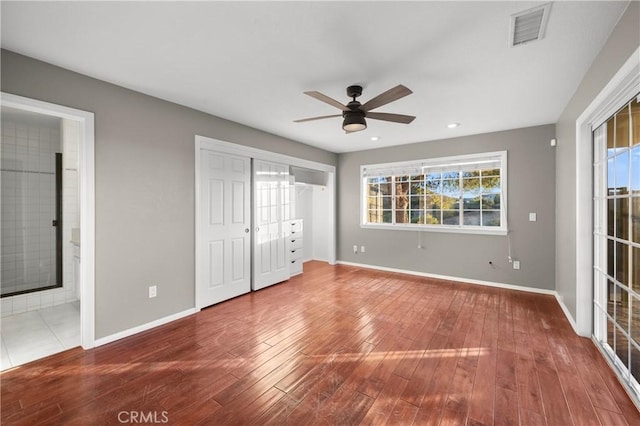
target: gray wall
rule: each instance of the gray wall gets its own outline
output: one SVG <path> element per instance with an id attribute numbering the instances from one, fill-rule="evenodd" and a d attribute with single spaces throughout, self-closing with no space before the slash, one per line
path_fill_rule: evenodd
<path id="1" fill-rule="evenodd" d="M 556 131 L 558 142 L 556 153 L 556 172 L 557 176 L 556 199 L 557 210 L 556 217 L 556 249 L 557 253 L 556 268 L 556 289 L 575 320 L 576 317 L 576 159 L 576 120 L 637 48 L 640 44 L 640 2 L 631 2 L 610 36 L 606 44 L 598 55 L 556 124 Z M 580 214 L 589 214 L 589 212 L 580 212 Z"/>
<path id="2" fill-rule="evenodd" d="M 556 136 L 553 124 L 528 128 L 351 153 L 340 154 L 338 168 L 338 260 L 479 280 L 511 284 L 542 289 L 554 289 L 555 199 L 555 152 L 548 142 Z M 495 236 L 430 232 L 421 233 L 423 249 L 417 249 L 419 232 L 405 231 L 362 229 L 359 225 L 360 181 L 360 165 L 504 150 L 508 150 L 508 215 L 513 257 L 521 261 L 521 270 L 513 270 L 507 259 L 508 251 L 506 236 Z M 366 253 L 353 254 L 352 246 L 366 246 Z M 537 212 L 538 222 L 528 222 L 528 212 Z M 488 264 L 494 262 L 495 269 Z"/>
<path id="3" fill-rule="evenodd" d="M 332 165 L 337 163 L 336 155 L 225 120 L 82 75 L 8 51 L 2 50 L 1 91 L 88 111 L 95 113 L 96 233 L 96 339 L 194 307 L 194 135 L 201 135 Z M 148 300 L 147 287 L 153 284 L 158 286 L 158 298 Z"/>

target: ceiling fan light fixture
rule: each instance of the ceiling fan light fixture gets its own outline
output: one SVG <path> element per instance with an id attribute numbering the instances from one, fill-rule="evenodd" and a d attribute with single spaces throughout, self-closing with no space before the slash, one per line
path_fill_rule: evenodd
<path id="1" fill-rule="evenodd" d="M 364 116 L 359 114 L 346 114 L 344 118 L 343 124 L 342 128 L 347 132 L 355 132 L 365 130 L 367 126 Z"/>

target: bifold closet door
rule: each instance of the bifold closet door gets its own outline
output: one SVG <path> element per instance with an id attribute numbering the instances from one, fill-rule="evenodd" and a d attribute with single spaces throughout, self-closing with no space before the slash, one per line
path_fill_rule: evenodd
<path id="1" fill-rule="evenodd" d="M 253 159 L 254 212 L 253 265 L 253 289 L 257 290 L 288 279 L 290 275 L 289 270 L 289 254 L 286 244 L 286 224 L 290 219 L 291 190 L 289 169 L 286 165 Z"/>
<path id="2" fill-rule="evenodd" d="M 202 308 L 251 291 L 251 232 L 251 210 L 250 203 L 251 163 L 249 158 L 203 150 L 200 155 L 199 188 L 199 234 L 197 238 L 198 247 L 197 290 L 196 299 L 198 308 Z"/>

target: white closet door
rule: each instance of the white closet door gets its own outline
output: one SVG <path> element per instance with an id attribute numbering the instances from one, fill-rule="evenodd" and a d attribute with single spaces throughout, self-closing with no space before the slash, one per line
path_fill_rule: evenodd
<path id="1" fill-rule="evenodd" d="M 285 225 L 290 218 L 291 189 L 289 171 L 289 166 L 253 159 L 254 214 L 253 289 L 257 290 L 276 283 L 289 279 L 289 254 L 286 244 L 287 231 Z"/>
<path id="2" fill-rule="evenodd" d="M 198 245 L 197 292 L 196 297 L 197 307 L 202 308 L 237 296 L 249 292 L 251 288 L 250 197 L 251 164 L 249 158 L 203 150 L 200 157 L 199 196 L 199 233 L 197 237 Z"/>

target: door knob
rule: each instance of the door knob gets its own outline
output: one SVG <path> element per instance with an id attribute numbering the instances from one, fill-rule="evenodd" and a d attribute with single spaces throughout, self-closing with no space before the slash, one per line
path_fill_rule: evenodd
<path id="1" fill-rule="evenodd" d="M 245 228 L 244 232 L 247 233 L 249 233 L 249 228 Z"/>

